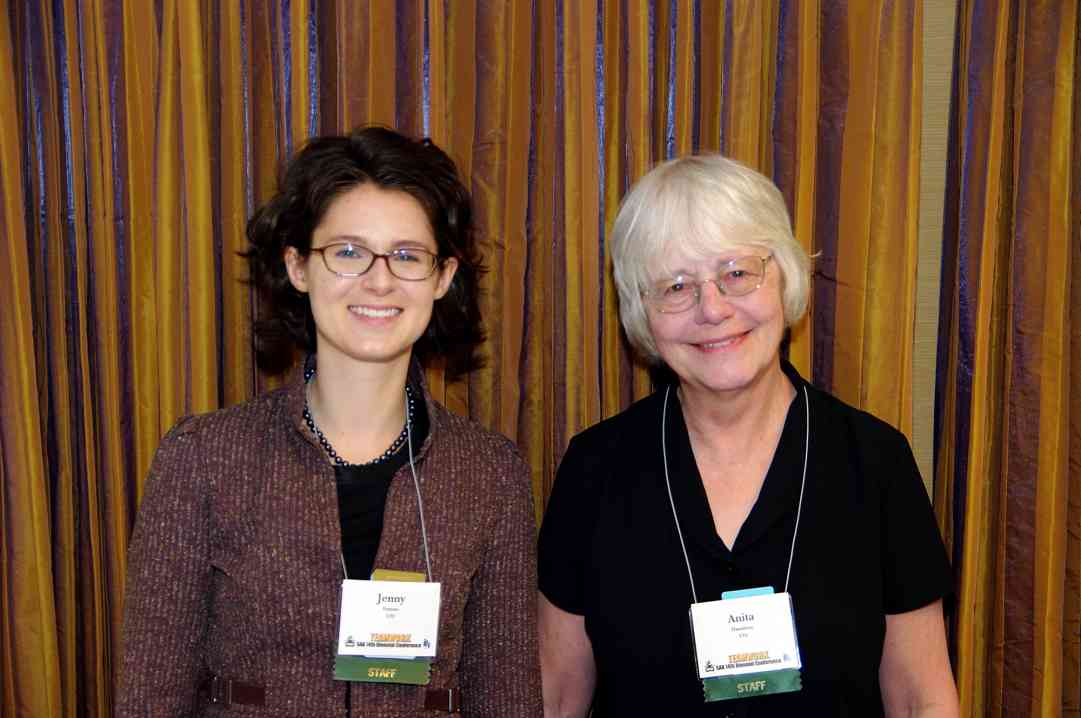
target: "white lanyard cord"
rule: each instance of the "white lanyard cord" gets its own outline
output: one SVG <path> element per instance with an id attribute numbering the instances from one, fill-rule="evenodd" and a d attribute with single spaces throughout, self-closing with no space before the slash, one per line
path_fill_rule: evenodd
<path id="1" fill-rule="evenodd" d="M 670 383 L 666 389 L 662 411 L 662 430 L 661 435 L 662 453 L 667 491 L 674 521 L 681 547 L 684 557 L 689 579 L 693 602 L 698 603 L 695 585 L 688 555 L 678 517 L 670 483 L 666 445 L 666 420 L 668 400 L 671 387 Z"/>
<path id="2" fill-rule="evenodd" d="M 796 542 L 801 515 L 807 472 L 809 453 L 810 425 L 811 418 L 806 386 L 803 386 L 806 416 L 805 421 L 805 448 L 800 491 L 794 528 L 786 576 L 784 592 L 788 593 L 789 582 L 793 561 Z"/>
<path id="3" fill-rule="evenodd" d="M 674 521 L 684 558 L 690 584 L 693 602 L 698 603 L 695 583 L 672 492 L 669 473 L 666 445 L 666 424 L 667 408 L 671 385 L 666 388 L 662 411 L 661 444 L 666 486 Z M 800 492 L 794 529 L 787 569 L 784 592 L 788 592 L 789 583 L 800 519 L 805 488 L 809 455 L 810 413 L 809 400 L 806 386 L 802 386 L 805 405 L 806 416 L 805 425 L 805 447 Z"/>
<path id="4" fill-rule="evenodd" d="M 430 559 L 429 546 L 420 484 L 415 465 L 412 436 L 411 419 L 408 409 L 408 396 L 406 402 L 406 417 L 407 439 L 410 467 L 417 498 L 420 523 L 428 582 L 432 582 L 432 573 Z"/>
<path id="5" fill-rule="evenodd" d="M 409 463 L 417 498 L 425 561 L 427 580 L 432 582 L 432 575 L 428 540 L 422 499 L 419 481 L 415 466 L 411 426 L 411 419 L 408 408 L 408 394 L 406 404 L 406 423 Z M 343 553 L 339 553 L 345 578 L 349 578 Z"/>

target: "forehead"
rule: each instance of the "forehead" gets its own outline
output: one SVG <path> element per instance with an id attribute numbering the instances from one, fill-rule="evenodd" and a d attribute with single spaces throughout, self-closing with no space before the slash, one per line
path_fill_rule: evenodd
<path id="1" fill-rule="evenodd" d="M 761 256 L 767 253 L 761 246 L 746 242 L 720 238 L 704 241 L 700 240 L 672 238 L 660 244 L 655 255 L 647 261 L 650 268 L 649 275 L 654 278 L 667 277 L 679 274 L 700 275 L 715 271 L 727 262 L 741 257 L 754 256 Z"/>
<path id="2" fill-rule="evenodd" d="M 331 201 L 315 231 L 316 235 L 330 239 L 338 237 L 376 242 L 393 242 L 406 241 L 417 242 L 434 247 L 435 243 L 431 226 L 424 208 L 413 196 L 400 190 L 384 189 L 370 183 L 365 183 L 345 191 Z"/>

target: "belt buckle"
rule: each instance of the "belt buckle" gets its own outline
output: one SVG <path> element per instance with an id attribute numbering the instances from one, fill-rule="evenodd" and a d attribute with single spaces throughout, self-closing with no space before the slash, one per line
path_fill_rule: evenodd
<path id="1" fill-rule="evenodd" d="M 231 706 L 232 700 L 232 681 L 223 679 L 216 675 L 211 679 L 210 686 L 210 704 L 222 704 L 226 707 Z"/>

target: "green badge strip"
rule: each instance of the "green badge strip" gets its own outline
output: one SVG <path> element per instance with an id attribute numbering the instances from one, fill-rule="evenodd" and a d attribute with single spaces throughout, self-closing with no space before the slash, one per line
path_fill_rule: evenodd
<path id="1" fill-rule="evenodd" d="M 800 669 L 789 669 L 711 678 L 702 680 L 706 702 L 751 697 L 768 694 L 799 691 L 801 687 Z"/>
<path id="2" fill-rule="evenodd" d="M 431 659 L 405 659 L 371 658 L 359 656 L 336 655 L 335 661 L 334 679 L 363 682 L 427 685 L 430 681 Z"/>

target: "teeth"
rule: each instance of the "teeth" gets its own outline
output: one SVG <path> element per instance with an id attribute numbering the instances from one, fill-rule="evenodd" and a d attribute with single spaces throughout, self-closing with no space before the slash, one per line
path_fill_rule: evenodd
<path id="1" fill-rule="evenodd" d="M 708 343 L 700 345 L 704 348 L 709 349 L 719 348 L 730 345 L 741 337 L 736 336 L 719 342 Z"/>
<path id="2" fill-rule="evenodd" d="M 402 309 L 394 308 L 378 309 L 374 308 L 353 306 L 355 307 L 350 307 L 350 311 L 363 316 L 375 318 L 387 318 L 399 314 Z"/>

